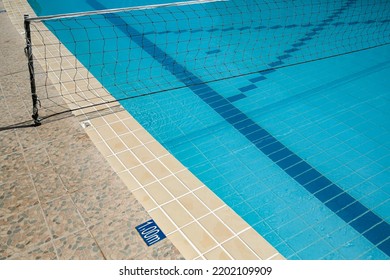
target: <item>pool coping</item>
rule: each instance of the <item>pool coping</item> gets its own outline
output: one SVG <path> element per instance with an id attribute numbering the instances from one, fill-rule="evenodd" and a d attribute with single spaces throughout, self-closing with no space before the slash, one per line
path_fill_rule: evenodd
<path id="1" fill-rule="evenodd" d="M 184 166 L 159 143 L 127 112 L 114 99 L 107 91 L 102 90 L 99 82 L 88 73 L 88 79 L 97 86 L 93 89 L 95 95 L 110 103 L 73 111 L 83 128 L 99 151 L 148 213 L 156 222 L 174 245 L 186 259 L 283 259 L 285 258 Z M 3 0 L 9 18 L 20 34 L 24 34 L 23 21 L 23 14 L 35 15 L 26 0 L 19 0 L 15 1 Z M 57 76 L 52 74 L 48 76 L 59 92 L 64 93 L 73 100 L 67 104 L 72 109 L 78 109 L 86 105 L 77 101 L 67 89 L 76 87 L 72 80 L 68 84 L 60 83 Z M 88 72 L 75 58 L 77 68 L 83 73 Z M 39 60 L 41 50 L 37 49 L 33 52 Z M 48 40 L 58 40 L 50 32 Z M 63 47 L 64 55 L 68 57 L 70 53 Z"/>

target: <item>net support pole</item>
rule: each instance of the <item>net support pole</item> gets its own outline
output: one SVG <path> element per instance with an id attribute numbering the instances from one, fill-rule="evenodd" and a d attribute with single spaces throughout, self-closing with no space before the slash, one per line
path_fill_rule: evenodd
<path id="1" fill-rule="evenodd" d="M 30 78 L 31 93 L 32 97 L 33 108 L 33 112 L 32 117 L 36 126 L 41 124 L 41 120 L 39 117 L 39 112 L 38 107 L 40 103 L 38 96 L 36 93 L 36 87 L 34 71 L 33 57 L 32 48 L 31 38 L 30 21 L 28 20 L 29 16 L 28 15 L 24 15 L 24 20 L 25 36 L 26 42 L 25 53 L 27 57 L 28 61 L 28 66 Z"/>

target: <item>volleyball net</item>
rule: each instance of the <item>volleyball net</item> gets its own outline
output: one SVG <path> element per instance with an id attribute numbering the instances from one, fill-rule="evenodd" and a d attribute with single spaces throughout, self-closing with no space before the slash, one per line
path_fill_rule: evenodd
<path id="1" fill-rule="evenodd" d="M 86 0 L 94 12 L 89 12 L 30 18 L 25 17 L 26 39 L 33 99 L 33 117 L 36 123 L 40 123 L 39 115 L 49 115 L 59 110 L 92 111 L 106 104 L 115 104 L 119 101 L 183 88 L 198 84 L 213 82 L 314 61 L 385 45 L 390 43 L 390 0 L 298 0 L 294 1 L 272 0 L 191 1 L 116 9 L 109 9 L 97 0 Z M 43 110 L 38 114 L 40 104 Z"/>

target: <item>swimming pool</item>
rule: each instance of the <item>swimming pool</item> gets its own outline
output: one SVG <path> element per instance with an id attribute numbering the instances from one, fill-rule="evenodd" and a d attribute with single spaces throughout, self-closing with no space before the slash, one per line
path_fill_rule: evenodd
<path id="1" fill-rule="evenodd" d="M 151 78 L 156 70 L 161 80 L 146 80 L 125 89 L 140 93 L 171 89 L 160 93 L 122 101 L 122 105 L 175 156 L 284 255 L 289 259 L 389 259 L 389 192 L 389 125 L 387 109 L 389 102 L 389 83 L 386 79 L 390 62 L 389 47 L 385 46 L 357 53 L 270 71 L 256 72 L 261 65 L 295 64 L 294 57 L 305 56 L 316 40 L 306 31 L 335 33 L 335 29 L 343 26 L 370 25 L 370 18 L 354 24 L 353 14 L 350 22 L 339 22 L 339 15 L 353 10 L 356 1 L 346 1 L 333 7 L 331 16 L 324 15 L 304 26 L 294 26 L 294 17 L 287 23 L 284 17 L 268 15 L 260 27 L 252 23 L 256 14 L 244 9 L 246 21 L 236 22 L 234 17 L 224 20 L 215 15 L 207 21 L 156 27 L 152 20 L 149 25 L 137 26 L 136 21 L 125 31 L 134 37 L 132 55 L 138 54 L 146 65 L 138 72 Z M 253 37 L 254 32 L 270 40 L 273 36 L 276 43 L 262 61 L 256 62 L 252 57 L 257 48 L 243 49 L 258 44 L 258 37 Z M 102 67 L 88 67 L 117 98 L 122 98 L 123 88 L 118 90 L 109 74 L 104 79 Z M 76 10 L 60 10 L 64 12 L 109 8 L 107 1 L 94 1 L 90 0 L 74 6 Z M 318 45 L 323 47 L 319 51 L 325 56 L 334 54 L 335 46 L 333 41 Z M 112 16 L 111 21 L 117 32 L 123 32 L 124 19 Z M 126 59 L 129 54 L 119 52 L 113 57 L 100 57 L 109 66 L 111 60 Z M 201 62 L 190 60 L 199 50 L 206 59 Z M 68 33 L 59 31 L 53 30 L 62 41 L 67 42 Z M 217 32 L 225 44 L 212 41 L 210 35 Z M 385 19 L 373 28 L 389 28 L 389 22 Z M 190 7 L 203 14 L 208 11 L 206 7 Z M 221 54 L 225 54 L 224 67 L 217 62 Z M 41 10 L 41 14 L 55 14 L 55 10 Z M 369 47 L 356 39 L 355 43 L 361 48 Z M 196 43 L 193 50 L 188 45 L 189 38 Z M 287 56 L 295 48 L 296 56 Z M 30 1 L 33 7 L 37 3 L 45 1 Z M 295 32 L 284 33 L 288 28 Z M 212 24 L 213 30 L 205 29 Z M 104 73 L 110 73 L 107 66 Z M 296 17 L 305 15 L 303 11 Z M 283 17 L 283 26 L 279 22 Z"/>

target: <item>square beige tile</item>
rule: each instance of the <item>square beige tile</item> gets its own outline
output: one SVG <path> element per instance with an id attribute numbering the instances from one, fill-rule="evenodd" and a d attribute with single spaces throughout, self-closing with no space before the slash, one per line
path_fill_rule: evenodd
<path id="1" fill-rule="evenodd" d="M 204 257 L 208 260 L 232 260 L 232 259 L 224 249 L 219 246 L 204 254 Z"/>
<path id="2" fill-rule="evenodd" d="M 137 147 L 143 144 L 131 133 L 125 133 L 127 134 L 120 135 L 120 137 L 127 147 L 132 148 Z"/>
<path id="3" fill-rule="evenodd" d="M 132 118 L 131 115 L 125 110 L 123 110 L 119 112 L 116 112 L 116 117 L 117 115 L 118 119 L 123 120 L 121 121 L 128 119 L 128 118 Z"/>
<path id="4" fill-rule="evenodd" d="M 233 238 L 221 245 L 235 260 L 256 260 L 260 259 L 257 255 L 252 252 L 239 238 Z"/>
<path id="5" fill-rule="evenodd" d="M 140 146 L 132 149 L 132 151 L 141 162 L 145 163 L 155 159 L 155 156 L 144 146 Z"/>
<path id="6" fill-rule="evenodd" d="M 144 186 L 153 182 L 157 180 L 156 179 L 149 170 L 147 170 L 144 166 L 140 165 L 142 166 L 138 166 L 129 170 L 130 172 L 141 185 Z"/>
<path id="7" fill-rule="evenodd" d="M 108 146 L 113 152 L 114 153 L 118 153 L 123 151 L 127 149 L 126 145 L 122 142 L 120 138 L 116 137 L 114 138 L 112 138 L 106 141 L 106 143 Z"/>
<path id="8" fill-rule="evenodd" d="M 151 197 L 155 200 L 158 205 L 161 205 L 173 200 L 174 199 L 172 195 L 167 191 L 163 185 L 158 182 L 153 182 L 155 183 L 149 184 L 150 185 L 144 187 L 147 193 L 149 193 Z"/>
<path id="9" fill-rule="evenodd" d="M 190 190 L 194 190 L 204 185 L 201 181 L 194 176 L 191 172 L 187 170 L 183 170 L 183 171 L 178 172 L 175 174 Z"/>
<path id="10" fill-rule="evenodd" d="M 156 140 L 143 128 L 138 124 L 139 128 L 139 129 L 134 131 L 135 136 L 143 143 L 145 144 Z"/>
<path id="11" fill-rule="evenodd" d="M 190 212 L 193 217 L 197 219 L 209 213 L 210 213 L 210 211 L 196 196 L 191 193 L 177 199 L 186 208 L 188 212 Z"/>
<path id="12" fill-rule="evenodd" d="M 134 190 L 140 188 L 141 186 L 135 179 L 132 174 L 128 171 L 124 171 L 119 173 L 118 174 L 121 179 L 125 184 L 129 190 Z"/>
<path id="13" fill-rule="evenodd" d="M 132 192 L 136 198 L 142 205 L 145 209 L 145 210 L 149 211 L 158 207 L 156 203 L 152 200 L 150 196 L 144 189 L 140 188 Z"/>
<path id="14" fill-rule="evenodd" d="M 168 236 L 171 241 L 176 247 L 178 249 L 185 259 L 189 260 L 193 260 L 199 256 L 199 254 L 196 249 L 192 246 L 188 239 L 184 237 L 181 232 L 178 231 Z"/>
<path id="15" fill-rule="evenodd" d="M 259 256 L 263 259 L 267 259 L 279 253 L 276 249 L 272 246 L 252 228 L 249 228 L 249 229 L 239 235 L 242 240 Z"/>
<path id="16" fill-rule="evenodd" d="M 98 117 L 96 118 L 90 120 L 90 121 L 92 125 L 95 129 L 99 128 L 99 127 L 107 125 L 107 124 L 103 118 L 102 117 Z M 96 112 L 96 107 L 95 110 Z"/>
<path id="17" fill-rule="evenodd" d="M 156 157 L 160 157 L 168 154 L 168 151 L 159 143 L 155 141 L 151 141 L 153 142 L 146 143 L 145 145 Z"/>
<path id="18" fill-rule="evenodd" d="M 238 233 L 250 227 L 244 220 L 229 207 L 225 206 L 215 211 L 215 214 L 231 229 L 236 233 Z"/>
<path id="19" fill-rule="evenodd" d="M 141 163 L 134 155 L 131 151 L 127 150 L 117 154 L 117 156 L 126 169 L 130 169 L 140 165 Z"/>
<path id="20" fill-rule="evenodd" d="M 111 127 L 117 135 L 122 135 L 131 131 L 120 121 L 114 123 L 113 124 L 112 122 Z"/>
<path id="21" fill-rule="evenodd" d="M 100 134 L 101 138 L 107 141 L 109 139 L 116 137 L 116 135 L 114 131 L 113 131 L 109 125 L 104 125 L 96 127 L 97 132 Z"/>
<path id="22" fill-rule="evenodd" d="M 150 215 L 153 219 L 158 225 L 164 233 L 166 235 L 168 235 L 177 230 L 177 228 L 166 215 L 166 214 L 161 211 L 162 210 L 158 208 L 149 212 Z"/>
<path id="23" fill-rule="evenodd" d="M 287 260 L 280 254 L 278 254 L 270 258 L 270 260 Z"/>
<path id="24" fill-rule="evenodd" d="M 168 189 L 170 193 L 176 197 L 179 197 L 184 195 L 185 194 L 189 193 L 189 189 L 180 181 L 173 175 L 169 176 L 160 180 L 161 183 Z"/>
<path id="25" fill-rule="evenodd" d="M 133 131 L 133 132 L 141 129 L 143 130 L 142 126 L 133 118 L 131 117 L 132 118 L 127 118 L 123 120 L 122 121 L 125 126 L 131 131 Z"/>
<path id="26" fill-rule="evenodd" d="M 113 169 L 114 170 L 117 172 L 121 172 L 126 170 L 126 168 L 125 167 L 117 157 L 113 155 L 114 156 L 110 156 L 106 157 L 106 159 L 109 163 Z"/>
<path id="27" fill-rule="evenodd" d="M 199 222 L 214 238 L 216 240 L 220 243 L 221 243 L 232 237 L 233 237 L 233 232 L 227 227 L 213 214 L 210 214 L 200 219 Z"/>
<path id="28" fill-rule="evenodd" d="M 212 210 L 215 210 L 225 205 L 223 201 L 214 194 L 211 190 L 206 187 L 202 187 L 194 191 L 194 193 L 206 206 Z"/>
<path id="29" fill-rule="evenodd" d="M 171 172 L 176 173 L 178 172 L 186 169 L 177 159 L 170 154 L 169 154 L 161 157 L 160 156 L 160 160 Z"/>
<path id="30" fill-rule="evenodd" d="M 157 179 L 161 179 L 170 175 L 171 174 L 169 170 L 160 162 L 158 160 L 154 160 L 147 163 L 145 163 L 145 165 L 154 175 Z"/>
<path id="31" fill-rule="evenodd" d="M 101 154 L 105 157 L 109 156 L 113 154 L 113 152 L 109 147 L 106 142 L 102 142 L 104 141 L 96 143 L 94 143 L 97 148 Z"/>
<path id="32" fill-rule="evenodd" d="M 181 205 L 176 201 L 173 201 L 169 203 L 162 206 L 162 208 L 172 220 L 179 228 L 184 226 L 184 225 L 188 224 L 193 221 L 193 219 Z"/>
<path id="33" fill-rule="evenodd" d="M 102 118 L 109 124 L 111 124 L 119 121 L 118 116 L 117 118 L 116 114 L 112 113 L 107 115 L 106 115 Z"/>
<path id="34" fill-rule="evenodd" d="M 212 249 L 212 248 L 217 246 L 217 244 L 212 238 L 209 233 L 204 230 L 197 222 L 194 222 L 182 228 L 183 232 L 190 241 L 200 252 L 202 254 Z"/>

